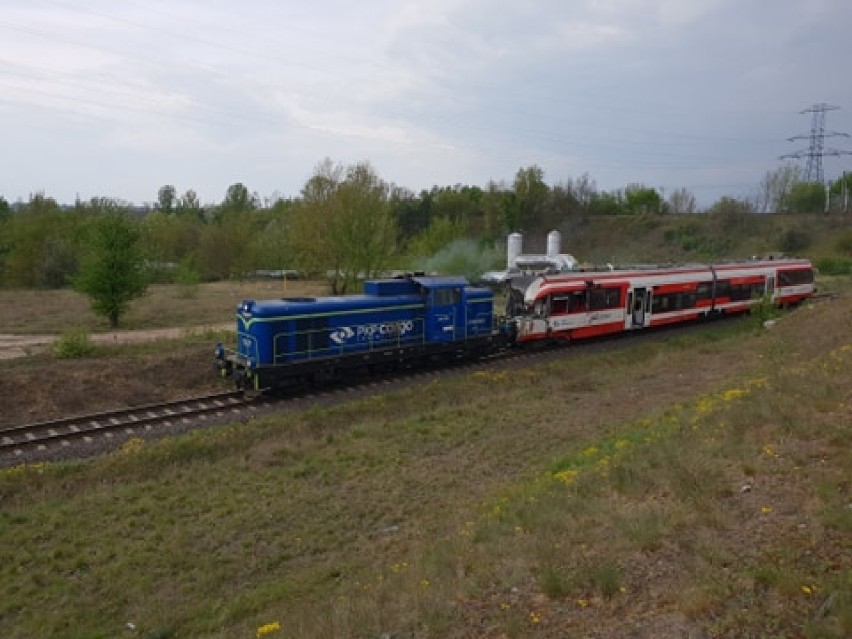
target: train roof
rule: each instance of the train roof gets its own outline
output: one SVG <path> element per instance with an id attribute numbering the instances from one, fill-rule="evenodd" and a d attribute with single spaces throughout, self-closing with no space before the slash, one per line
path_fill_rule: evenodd
<path id="1" fill-rule="evenodd" d="M 238 308 L 238 312 L 244 315 L 248 313 L 253 317 L 280 317 L 310 315 L 333 312 L 381 309 L 393 307 L 423 304 L 422 296 L 417 293 L 407 295 L 386 295 L 382 296 L 368 295 L 359 295 L 289 298 L 270 300 L 245 300 Z"/>
<path id="2" fill-rule="evenodd" d="M 641 281 L 645 278 L 656 279 L 660 283 L 665 283 L 692 280 L 705 277 L 709 280 L 715 277 L 748 276 L 762 272 L 772 269 L 812 268 L 811 263 L 804 259 L 781 258 L 775 259 L 717 262 L 709 264 L 649 265 L 608 270 L 592 270 L 541 276 L 537 277 L 525 284 L 521 283 L 516 288 L 524 292 L 525 299 L 529 302 L 541 294 L 554 291 L 561 287 L 568 287 L 590 283 L 600 284 L 629 280 Z"/>
<path id="3" fill-rule="evenodd" d="M 244 316 L 260 318 L 298 316 L 334 312 L 359 311 L 423 304 L 423 290 L 468 287 L 467 278 L 456 276 L 416 276 L 412 277 L 366 281 L 364 294 L 337 296 L 300 297 L 265 300 L 245 300 L 238 306 L 237 311 Z"/>

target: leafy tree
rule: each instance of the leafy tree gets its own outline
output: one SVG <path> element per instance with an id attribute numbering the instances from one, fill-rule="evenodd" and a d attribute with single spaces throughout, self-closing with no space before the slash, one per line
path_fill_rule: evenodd
<path id="1" fill-rule="evenodd" d="M 252 219 L 247 216 L 231 215 L 212 224 L 203 225 L 200 229 L 198 252 L 199 267 L 205 279 L 226 279 L 232 277 L 240 278 L 252 269 L 249 249 L 255 232 Z"/>
<path id="2" fill-rule="evenodd" d="M 727 215 L 749 214 L 754 212 L 753 205 L 747 201 L 727 196 L 722 196 L 719 200 L 712 205 L 708 211 L 710 214 Z"/>
<path id="3" fill-rule="evenodd" d="M 84 210 L 64 213 L 53 199 L 39 193 L 32 196 L 29 202 L 7 220 L 3 227 L 0 251 L 5 251 L 4 262 L 4 281 L 6 285 L 27 288 L 56 288 L 65 286 L 76 271 L 79 258 L 81 233 Z"/>
<path id="4" fill-rule="evenodd" d="M 228 187 L 225 198 L 219 207 L 217 213 L 217 219 L 221 219 L 229 215 L 247 213 L 257 210 L 260 204 L 259 197 L 255 194 L 251 194 L 245 186 L 241 183 L 236 183 Z"/>
<path id="5" fill-rule="evenodd" d="M 176 206 L 176 213 L 181 216 L 194 218 L 195 219 L 203 219 L 203 211 L 195 191 L 189 188 L 179 199 Z"/>
<path id="6" fill-rule="evenodd" d="M 401 187 L 392 187 L 389 199 L 390 209 L 399 233 L 399 241 L 404 242 L 426 229 L 429 225 L 431 217 L 431 197 L 428 191 L 423 191 L 420 198 L 411 190 Z"/>
<path id="7" fill-rule="evenodd" d="M 632 184 L 625 188 L 624 193 L 624 211 L 631 214 L 656 214 L 665 212 L 663 199 L 655 189 L 638 184 Z"/>
<path id="8" fill-rule="evenodd" d="M 156 207 L 157 209 L 167 215 L 171 214 L 175 211 L 176 193 L 176 188 L 172 185 L 165 185 L 160 188 L 158 192 L 158 203 Z"/>
<path id="9" fill-rule="evenodd" d="M 624 198 L 621 192 L 602 192 L 592 194 L 589 202 L 588 209 L 590 214 L 601 215 L 617 215 L 625 212 Z"/>
<path id="10" fill-rule="evenodd" d="M 130 302 L 146 292 L 147 284 L 143 266 L 143 257 L 140 248 L 140 230 L 119 205 L 111 204 L 107 211 L 95 217 L 91 224 L 87 247 L 78 275 L 74 280 L 74 289 L 90 297 L 93 312 L 107 318 L 111 327 L 117 327 Z"/>
<path id="11" fill-rule="evenodd" d="M 533 165 L 526 168 L 521 168 L 517 173 L 513 185 L 514 193 L 516 197 L 517 206 L 509 209 L 518 218 L 513 220 L 507 220 L 510 231 L 529 230 L 534 226 L 534 222 L 539 218 L 549 193 L 549 188 L 544 181 L 544 172 L 539 166 Z"/>
<path id="12" fill-rule="evenodd" d="M 448 218 L 434 218 L 429 227 L 412 239 L 408 246 L 408 250 L 411 256 L 423 258 L 432 256 L 451 243 L 467 236 L 467 228 L 462 220 L 454 221 Z"/>
<path id="13" fill-rule="evenodd" d="M 786 212 L 795 213 L 816 213 L 823 212 L 825 208 L 825 187 L 820 183 L 799 182 L 793 185 L 786 202 Z"/>
<path id="14" fill-rule="evenodd" d="M 156 210 L 145 217 L 140 223 L 141 249 L 150 267 L 150 273 L 156 281 L 170 281 L 174 267 L 187 256 L 197 251 L 202 230 L 202 225 L 200 220 L 184 215 L 169 215 L 160 210 Z"/>
<path id="15" fill-rule="evenodd" d="M 316 167 L 315 171 L 302 190 L 302 204 L 293 214 L 291 240 L 296 257 L 303 270 L 328 273 L 332 292 L 336 294 L 343 293 L 354 284 L 359 276 L 372 277 L 385 267 L 395 248 L 397 231 L 389 202 L 389 186 L 381 180 L 369 164 L 363 163 L 344 168 L 327 159 Z"/>

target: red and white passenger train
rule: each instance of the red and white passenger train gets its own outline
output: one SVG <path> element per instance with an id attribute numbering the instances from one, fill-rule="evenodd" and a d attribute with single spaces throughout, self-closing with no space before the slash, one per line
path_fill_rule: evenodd
<path id="1" fill-rule="evenodd" d="M 514 283 L 510 290 L 507 314 L 513 321 L 516 341 L 520 343 L 542 340 L 570 340 L 659 326 L 717 315 L 746 312 L 757 300 L 767 296 L 775 304 L 781 306 L 796 304 L 814 294 L 814 273 L 810 261 L 797 259 L 779 259 L 703 265 L 640 267 L 622 270 L 569 272 L 535 277 L 531 281 Z"/>

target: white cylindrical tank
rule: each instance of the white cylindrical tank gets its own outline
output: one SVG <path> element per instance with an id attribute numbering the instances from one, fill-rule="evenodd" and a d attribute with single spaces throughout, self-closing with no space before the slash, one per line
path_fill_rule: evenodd
<path id="1" fill-rule="evenodd" d="M 547 257 L 554 257 L 560 254 L 561 250 L 561 235 L 559 231 L 553 230 L 547 235 Z"/>
<path id="2" fill-rule="evenodd" d="M 523 238 L 520 233 L 511 233 L 507 239 L 507 269 L 513 269 L 516 265 L 516 259 L 522 252 L 522 246 Z"/>

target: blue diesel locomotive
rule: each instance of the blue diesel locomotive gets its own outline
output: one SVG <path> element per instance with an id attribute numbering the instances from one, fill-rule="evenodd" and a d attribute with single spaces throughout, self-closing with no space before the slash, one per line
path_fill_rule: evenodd
<path id="1" fill-rule="evenodd" d="M 237 308 L 237 334 L 236 351 L 227 353 L 221 343 L 216 349 L 217 364 L 223 376 L 234 376 L 238 387 L 259 390 L 279 388 L 302 382 L 324 382 L 347 372 L 371 373 L 404 365 L 469 357 L 493 351 L 504 336 L 495 327 L 492 290 L 470 286 L 464 277 L 409 277 L 365 282 L 363 294 L 334 297 L 296 298 L 257 301 L 245 300 Z"/>

